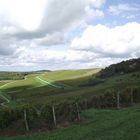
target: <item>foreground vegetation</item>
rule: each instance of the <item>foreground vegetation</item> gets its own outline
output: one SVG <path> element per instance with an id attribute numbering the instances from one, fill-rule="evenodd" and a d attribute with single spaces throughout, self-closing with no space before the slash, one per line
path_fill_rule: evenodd
<path id="1" fill-rule="evenodd" d="M 25 136 L 8 137 L 0 137 L 1 140 L 27 140 L 71 140 L 99 140 L 139 140 L 140 136 L 139 130 L 140 122 L 140 105 L 136 105 L 135 107 L 128 108 L 119 110 L 113 109 L 90 109 L 85 111 L 81 113 L 83 121 L 79 124 L 73 125 L 68 128 L 61 128 L 54 130 L 51 132 L 47 132 L 35 134 L 33 134 Z"/>

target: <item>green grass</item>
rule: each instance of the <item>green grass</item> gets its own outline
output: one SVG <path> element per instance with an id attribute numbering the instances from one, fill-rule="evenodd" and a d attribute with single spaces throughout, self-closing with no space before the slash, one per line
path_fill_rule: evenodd
<path id="1" fill-rule="evenodd" d="M 84 69 L 80 70 L 68 70 L 56 71 L 48 73 L 44 75 L 45 78 L 50 79 L 53 81 L 60 81 L 68 79 L 75 79 L 83 77 L 90 75 L 92 75 L 98 72 L 100 69 Z"/>
<path id="2" fill-rule="evenodd" d="M 79 124 L 70 126 L 69 128 L 61 128 L 54 130 L 50 132 L 39 133 L 37 134 L 33 134 L 26 136 L 6 137 L 0 137 L 0 140 L 50 140 L 139 140 L 140 138 L 139 127 L 140 129 L 140 105 L 137 105 L 137 106 L 129 108 L 119 110 L 113 109 L 102 109 L 104 110 L 90 109 L 85 111 L 81 113 L 83 120 L 84 121 Z"/>
<path id="3" fill-rule="evenodd" d="M 139 71 L 137 72 L 126 74 L 113 76 L 107 79 L 102 83 L 98 84 L 94 86 L 80 86 L 79 88 L 79 85 L 83 84 L 83 85 L 87 83 L 88 82 L 90 78 L 95 77 L 91 75 L 97 70 L 91 69 L 87 70 L 79 70 L 80 76 L 81 73 L 85 73 L 78 78 L 70 78 L 70 76 L 67 76 L 68 79 L 64 79 L 64 75 L 68 75 L 66 74 L 70 73 L 71 77 L 73 77 L 76 75 L 75 73 L 78 73 L 77 69 L 74 73 L 69 71 L 59 71 L 47 73 L 44 74 L 46 75 L 38 74 L 33 74 L 28 76 L 26 80 L 19 80 L 4 87 L 2 91 L 8 95 L 8 96 L 12 96 L 16 97 L 16 99 L 31 103 L 32 104 L 42 104 L 50 102 L 53 100 L 60 102 L 60 101 L 78 96 L 80 96 L 83 98 L 88 98 L 93 95 L 102 94 L 106 91 L 112 89 L 121 91 L 125 88 L 135 87 L 139 87 L 140 85 L 140 79 L 132 75 L 135 74 L 139 74 L 140 72 Z M 57 85 L 64 85 L 72 87 L 70 88 L 56 88 L 50 85 L 45 84 L 36 79 L 36 76 L 39 76 L 45 80 L 48 80 L 47 75 L 50 79 L 51 75 L 53 80 L 51 82 Z M 17 90 L 16 91 L 16 92 L 13 91 Z M 63 78 L 62 76 L 63 73 Z"/>
<path id="4" fill-rule="evenodd" d="M 0 81 L 0 86 L 1 86 L 11 81 Z"/>
<path id="5" fill-rule="evenodd" d="M 37 87 L 43 85 L 41 83 L 37 81 L 35 77 L 37 75 L 30 75 L 30 76 L 23 80 L 17 80 L 8 84 L 8 85 L 1 89 L 4 91 L 8 91 L 23 90 L 28 88 L 32 88 Z"/>
<path id="6" fill-rule="evenodd" d="M 57 96 L 66 94 L 67 96 L 67 92 L 77 90 L 77 85 L 79 84 L 78 80 L 79 81 L 82 83 L 89 79 L 89 77 L 90 77 L 98 71 L 100 70 L 98 69 L 86 69 L 82 70 L 74 70 L 56 71 L 48 73 L 32 74 L 28 75 L 24 80 L 16 80 L 12 82 L 1 88 L 1 91 L 4 93 L 9 96 L 13 96 L 20 100 L 26 100 L 26 102 L 30 102 L 34 103 L 45 102 L 50 101 L 55 98 L 54 97 L 55 95 Z M 48 81 L 52 84 L 48 84 L 37 79 L 37 77 L 39 77 L 44 80 L 47 81 Z M 60 80 L 64 79 L 63 80 L 65 81 L 58 81 Z M 57 86 L 52 86 L 52 85 L 56 85 Z M 62 88 L 57 88 L 57 87 L 61 87 Z M 63 100 L 65 97 L 64 95 L 64 98 L 62 97 Z M 51 80 L 50 78 L 51 76 Z M 53 98 L 52 96 L 53 94 Z"/>

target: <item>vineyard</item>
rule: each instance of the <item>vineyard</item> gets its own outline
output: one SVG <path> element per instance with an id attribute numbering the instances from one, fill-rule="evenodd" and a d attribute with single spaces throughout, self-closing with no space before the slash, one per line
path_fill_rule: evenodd
<path id="1" fill-rule="evenodd" d="M 66 70 L 49 72 L 31 73 L 26 74 L 23 79 L 17 80 L 9 80 L 8 78 L 0 82 L 0 131 L 1 129 L 0 135 L 13 135 L 26 134 L 41 131 L 48 131 L 57 129 L 63 127 L 67 127 L 72 125 L 81 123 L 85 120 L 82 114 L 88 110 L 92 108 L 99 110 L 107 109 L 120 110 L 123 108 L 134 106 L 140 103 L 140 72 L 139 70 L 128 72 L 119 72 L 108 77 L 102 78 L 102 75 L 106 75 L 106 69 L 101 71 L 98 69 L 85 69 L 83 70 Z"/>

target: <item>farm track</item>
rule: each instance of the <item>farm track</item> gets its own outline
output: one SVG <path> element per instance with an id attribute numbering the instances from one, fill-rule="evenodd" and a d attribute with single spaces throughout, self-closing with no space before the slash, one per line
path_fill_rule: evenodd
<path id="1" fill-rule="evenodd" d="M 5 103 L 9 103 L 10 101 L 7 97 L 2 94 L 2 92 L 0 92 L 0 97 L 4 99 L 6 101 L 2 103 L 1 102 L 1 106 L 6 106 Z M 6 86 L 11 83 L 14 83 L 15 81 L 11 82 L 5 84 L 1 86 L 0 85 L 0 89 Z"/>
<path id="2" fill-rule="evenodd" d="M 38 76 L 35 78 L 38 79 L 40 82 L 41 80 L 41 84 L 42 82 L 56 88 L 62 88 L 62 86 L 57 86 L 59 85 L 53 84 L 53 83 L 43 79 Z"/>
<path id="3" fill-rule="evenodd" d="M 6 96 L 5 97 L 1 91 L 0 92 L 0 97 L 4 99 L 5 101 L 4 103 L 3 101 L 0 105 L 3 106 L 8 106 L 4 104 L 9 103 L 10 103 L 10 101 Z M 12 84 L 16 82 L 17 81 L 14 81 L 7 83 L 1 86 L 0 85 L 0 90 L 4 87 L 10 84 Z M 12 93 L 20 91 L 21 90 L 18 90 L 9 92 L 10 93 Z M 26 75 L 24 79 L 25 80 L 27 80 L 28 79 Z"/>
<path id="4" fill-rule="evenodd" d="M 45 80 L 39 76 L 36 76 L 36 79 L 40 81 L 42 83 L 43 82 L 46 86 L 46 84 L 53 87 L 61 89 L 63 88 L 64 89 L 68 89 L 73 87 L 71 86 L 57 82 L 53 81 L 49 79 L 47 80 L 46 78 Z M 40 75 L 43 76 L 44 76 L 44 74 Z"/>
<path id="5" fill-rule="evenodd" d="M 22 92 L 24 90 L 28 90 L 33 89 L 38 87 L 47 86 L 47 85 L 54 88 L 61 89 L 70 89 L 74 87 L 67 85 L 60 82 L 60 83 L 56 81 L 49 79 L 47 79 L 47 76 L 45 79 L 44 75 L 46 74 L 40 74 L 32 76 L 29 75 L 24 77 L 24 79 L 20 80 L 19 81 L 19 82 L 22 81 L 21 83 L 27 80 L 28 83 L 28 79 L 29 81 L 31 77 L 33 80 L 37 80 L 35 81 L 39 83 L 37 84 L 36 85 L 32 87 L 28 87 L 24 89 L 17 89 L 13 90 L 9 91 L 11 90 L 5 92 L 1 90 L 5 90 L 7 88 L 5 87 L 10 85 L 11 88 L 11 85 L 9 84 L 13 84 L 12 86 L 17 82 L 18 84 L 18 80 L 11 81 L 1 86 L 0 87 L 0 97 L 5 100 L 0 104 L 2 106 L 7 106 L 6 104 L 11 102 L 9 98 L 7 97 L 5 93 L 9 93 L 7 94 L 11 93 Z"/>
<path id="6" fill-rule="evenodd" d="M 46 80 L 43 79 L 39 76 L 35 76 L 34 79 L 38 81 L 37 82 L 41 83 L 41 86 L 38 87 L 40 87 L 46 85 L 47 85 L 51 86 L 55 88 L 60 88 L 58 89 L 63 88 L 68 88 L 68 86 L 66 85 L 61 85 L 63 86 L 55 84 L 50 81 L 52 80 L 48 80 L 44 79 Z M 10 99 L 9 99 L 0 91 L 0 97 L 5 100 L 5 101 L 0 104 L 2 106 L 8 106 L 4 104 L 10 103 Z M 1 86 L 0 85 L 0 90 L 3 88 L 7 86 L 16 82 L 17 81 L 13 81 L 8 83 L 7 83 Z M 8 93 L 14 93 L 22 91 L 23 90 L 13 90 L 15 91 L 5 92 Z M 24 80 L 22 81 L 25 81 L 29 79 L 28 76 L 25 76 Z M 31 88 L 27 88 L 27 90 L 33 89 L 37 87 L 29 87 Z M 42 76 L 44 75 L 43 73 Z"/>

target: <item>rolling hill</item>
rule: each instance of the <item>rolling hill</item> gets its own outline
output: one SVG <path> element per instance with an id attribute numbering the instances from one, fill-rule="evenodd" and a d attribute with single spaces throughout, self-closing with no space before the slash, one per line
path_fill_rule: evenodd
<path id="1" fill-rule="evenodd" d="M 46 116 L 43 116 L 50 113 L 50 118 L 51 126 L 53 120 L 51 116 L 51 107 L 54 106 L 56 107 L 57 121 L 63 123 L 64 123 L 64 118 L 67 118 L 69 120 L 74 121 L 75 115 L 75 102 L 78 106 L 81 111 L 92 107 L 97 108 L 112 108 L 116 107 L 117 99 L 117 95 L 119 92 L 120 100 L 120 107 L 128 106 L 132 105 L 132 94 L 133 96 L 133 103 L 136 104 L 140 102 L 140 81 L 139 58 L 116 64 L 114 64 L 104 69 L 92 69 L 70 70 L 63 70 L 47 72 L 42 72 L 27 73 L 23 79 L 16 80 L 18 79 L 11 80 L 11 74 L 9 79 L 0 81 L 0 115 L 1 113 L 0 121 L 4 128 L 3 132 L 9 131 L 11 128 L 18 133 L 15 125 L 20 124 L 19 128 L 22 128 L 19 133 L 24 131 L 22 113 L 25 108 L 27 109 L 29 114 L 31 115 L 29 119 L 32 125 L 32 129 L 42 129 L 42 123 L 44 124 Z M 41 112 L 45 114 L 40 118 L 36 117 L 35 112 Z M 117 111 L 110 110 L 110 116 Z M 41 133 L 41 138 L 45 137 L 49 138 L 49 135 L 42 135 Z M 10 117 L 11 116 L 10 112 L 14 112 L 15 117 Z M 9 118 L 3 118 L 4 114 L 8 114 Z M 100 125 L 99 121 L 104 122 L 102 118 L 96 123 Z M 107 109 L 101 113 L 104 116 Z M 124 112 L 124 122 L 127 116 Z M 86 132 L 92 131 L 92 129 L 89 125 L 89 131 Z M 99 126 L 99 132 L 101 132 L 101 126 Z M 93 137 L 93 135 L 89 133 L 89 137 Z M 38 124 L 34 123 L 37 121 L 41 122 Z M 67 131 L 74 131 L 71 128 Z M 16 120 L 16 124 L 11 123 Z M 75 129 L 80 129 L 77 125 Z M 116 119 L 115 116 L 110 119 Z M 85 126 L 83 123 L 83 132 Z M 84 138 L 85 137 L 86 133 L 83 133 Z M 106 135 L 106 139 L 108 138 L 106 133 L 103 134 Z M 93 121 L 91 119 L 91 127 Z M 128 129 L 132 126 L 128 125 Z M 93 115 L 96 111 L 93 110 Z M 112 127 L 111 124 L 107 127 Z M 133 114 L 133 107 L 131 110 Z M 125 112 L 129 111 L 127 108 Z M 44 110 L 47 109 L 48 113 Z M 121 112 L 123 117 L 123 111 Z M 3 119 L 7 119 L 4 122 Z M 34 139 L 34 135 L 31 139 Z M 119 136 L 115 137 L 119 139 Z M 117 123 L 113 125 L 118 125 Z M 88 111 L 92 114 L 92 112 Z M 127 123 L 127 121 L 123 123 Z M 135 129 L 137 130 L 137 126 Z M 63 131 L 62 134 L 63 137 Z"/>

